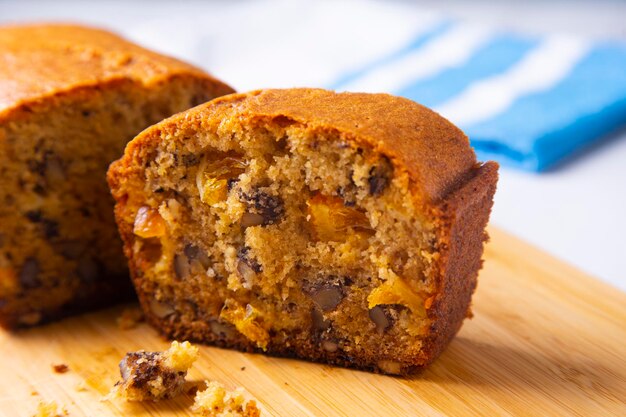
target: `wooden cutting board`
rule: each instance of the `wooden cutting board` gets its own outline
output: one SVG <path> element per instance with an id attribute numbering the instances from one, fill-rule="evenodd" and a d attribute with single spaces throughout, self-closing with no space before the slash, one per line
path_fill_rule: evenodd
<path id="1" fill-rule="evenodd" d="M 599 282 L 498 230 L 491 228 L 492 239 L 486 250 L 485 263 L 474 300 L 474 318 L 465 322 L 461 331 L 446 351 L 426 372 L 408 379 L 377 375 L 304 362 L 206 347 L 201 348 L 201 356 L 188 377 L 193 383 L 215 378 L 230 387 L 242 386 L 259 402 L 267 416 L 378 416 L 467 415 L 590 416 L 626 415 L 626 294 Z M 39 401 L 54 401 L 72 416 L 188 416 L 193 398 L 186 394 L 175 399 L 159 403 L 133 404 L 100 400 L 119 377 L 117 364 L 126 352 L 140 349 L 161 350 L 169 344 L 145 323 L 131 330 L 121 330 L 115 322 L 123 307 L 66 320 L 41 328 L 10 334 L 0 331 L 0 416 L 33 416 Z M 70 370 L 62 375 L 52 371 L 53 364 L 67 364 Z"/>

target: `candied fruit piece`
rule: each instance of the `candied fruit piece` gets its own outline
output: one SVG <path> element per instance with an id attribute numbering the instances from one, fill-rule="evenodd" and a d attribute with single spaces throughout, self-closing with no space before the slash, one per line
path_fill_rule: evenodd
<path id="1" fill-rule="evenodd" d="M 317 239 L 325 241 L 340 241 L 344 239 L 346 231 L 351 228 L 360 233 L 370 235 L 374 232 L 365 213 L 354 208 L 345 206 L 343 201 L 340 197 L 326 196 L 318 194 L 307 201 L 308 211 L 308 219 L 312 223 L 314 235 Z"/>
<path id="2" fill-rule="evenodd" d="M 145 238 L 161 237 L 166 233 L 166 223 L 157 210 L 143 205 L 138 211 L 134 223 L 134 234 L 140 237 Z"/>
<path id="3" fill-rule="evenodd" d="M 379 305 L 401 305 L 406 307 L 414 314 L 421 317 L 426 317 L 426 313 L 424 305 L 424 300 L 402 279 L 394 274 L 385 282 L 373 290 L 369 295 L 367 299 L 368 303 L 368 308 L 371 309 Z"/>
<path id="4" fill-rule="evenodd" d="M 226 200 L 229 188 L 229 180 L 237 177 L 244 172 L 247 166 L 247 162 L 242 157 L 229 155 L 217 160 L 213 160 L 206 158 L 202 161 L 196 175 L 196 183 L 200 196 L 202 202 L 210 205 L 214 205 L 222 201 Z"/>
<path id="5" fill-rule="evenodd" d="M 267 331 L 260 326 L 256 320 L 260 317 L 260 312 L 248 303 L 245 308 L 244 308 L 231 299 L 227 299 L 219 317 L 233 324 L 238 331 L 251 341 L 255 342 L 257 346 L 265 350 L 269 341 L 269 335 Z"/>
<path id="6" fill-rule="evenodd" d="M 15 292 L 19 291 L 19 287 L 15 271 L 11 268 L 5 267 L 7 268 L 0 267 L 0 294 L 6 296 Z"/>

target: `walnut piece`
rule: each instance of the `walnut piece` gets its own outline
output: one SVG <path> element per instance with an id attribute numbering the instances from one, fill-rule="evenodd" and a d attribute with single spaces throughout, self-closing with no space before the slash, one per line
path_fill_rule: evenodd
<path id="1" fill-rule="evenodd" d="M 369 317 L 375 325 L 377 330 L 378 334 L 382 335 L 392 327 L 398 319 L 399 314 L 399 310 L 406 308 L 401 305 L 391 305 L 379 304 L 370 309 L 368 313 Z"/>
<path id="2" fill-rule="evenodd" d="M 317 289 L 311 292 L 310 295 L 311 298 L 318 308 L 325 312 L 329 312 L 335 310 L 338 305 L 340 304 L 344 296 L 340 287 L 336 286 L 326 286 Z"/>
<path id="3" fill-rule="evenodd" d="M 19 281 L 22 287 L 26 289 L 30 289 L 40 287 L 41 285 L 39 278 L 40 267 L 37 259 L 32 257 L 28 257 L 23 264 L 19 274 Z"/>

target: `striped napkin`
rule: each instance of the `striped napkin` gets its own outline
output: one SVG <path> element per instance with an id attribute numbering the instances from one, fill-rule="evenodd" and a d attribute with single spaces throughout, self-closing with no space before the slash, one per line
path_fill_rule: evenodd
<path id="1" fill-rule="evenodd" d="M 485 27 L 454 21 L 433 20 L 424 24 L 407 44 L 386 55 L 348 71 L 328 87 L 342 91 L 386 92 L 406 97 L 432 108 L 462 128 L 469 137 L 480 159 L 495 159 L 503 164 L 533 171 L 543 171 L 621 126 L 626 126 L 626 44 L 615 42 L 595 42 L 567 35 L 530 36 L 496 31 Z"/>

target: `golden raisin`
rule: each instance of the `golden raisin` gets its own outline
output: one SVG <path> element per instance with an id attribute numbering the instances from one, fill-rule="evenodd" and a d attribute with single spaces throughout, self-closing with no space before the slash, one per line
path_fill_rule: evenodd
<path id="1" fill-rule="evenodd" d="M 234 300 L 228 299 L 225 304 L 220 314 L 220 318 L 224 319 L 235 326 L 238 331 L 251 341 L 255 342 L 257 346 L 265 350 L 269 341 L 269 335 L 267 331 L 258 324 L 257 320 L 260 316 L 260 312 L 248 303 L 245 308 L 236 303 Z"/>
<path id="2" fill-rule="evenodd" d="M 137 212 L 134 223 L 134 234 L 142 238 L 162 237 L 166 231 L 166 226 L 165 222 L 157 210 L 143 205 Z"/>
<path id="3" fill-rule="evenodd" d="M 5 267 L 7 268 L 0 267 L 0 295 L 4 295 L 6 296 L 15 292 L 18 291 L 19 287 L 17 277 L 15 271 L 11 268 Z"/>
<path id="4" fill-rule="evenodd" d="M 394 274 L 391 278 L 373 290 L 369 295 L 367 299 L 368 303 L 368 308 L 371 309 L 378 305 L 402 305 L 408 308 L 414 314 L 421 317 L 426 317 L 426 313 L 424 305 L 424 301 L 404 280 Z"/>
<path id="5" fill-rule="evenodd" d="M 225 200 L 228 193 L 228 181 L 237 177 L 246 170 L 247 162 L 238 156 L 227 156 L 217 160 L 204 159 L 199 168 L 196 177 L 196 184 L 200 195 L 201 201 L 209 205 L 213 205 Z"/>
<path id="6" fill-rule="evenodd" d="M 326 196 L 318 194 L 307 201 L 308 211 L 308 218 L 312 225 L 314 235 L 317 239 L 325 241 L 340 241 L 344 239 L 347 231 L 352 229 L 360 233 L 371 235 L 374 232 L 365 213 L 357 209 L 345 206 L 343 201 L 340 197 Z"/>

